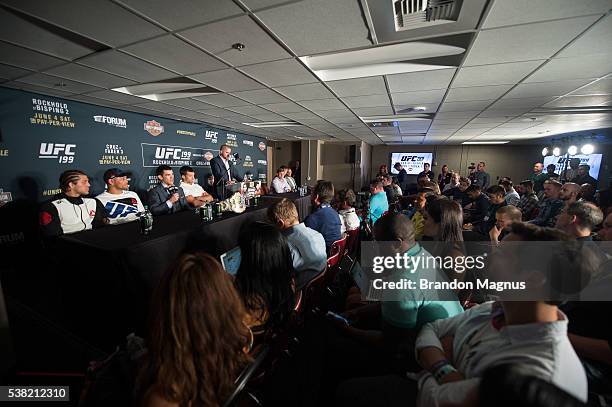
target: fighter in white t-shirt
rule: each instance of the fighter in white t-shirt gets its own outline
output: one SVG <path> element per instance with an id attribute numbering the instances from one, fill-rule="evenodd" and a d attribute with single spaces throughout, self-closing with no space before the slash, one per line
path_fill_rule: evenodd
<path id="1" fill-rule="evenodd" d="M 138 195 L 134 192 L 129 190 L 129 182 L 128 178 L 130 174 L 115 168 L 107 170 L 104 174 L 104 179 L 108 190 L 96 197 L 103 205 L 111 225 L 119 224 L 133 221 L 138 219 L 137 214 L 144 212 L 144 207 Z"/>
<path id="2" fill-rule="evenodd" d="M 179 171 L 181 175 L 181 181 L 180 186 L 184 191 L 186 199 L 191 206 L 195 207 L 199 207 L 206 203 L 214 200 L 213 196 L 206 192 L 204 190 L 200 185 L 195 182 L 195 171 L 190 166 L 182 166 Z"/>

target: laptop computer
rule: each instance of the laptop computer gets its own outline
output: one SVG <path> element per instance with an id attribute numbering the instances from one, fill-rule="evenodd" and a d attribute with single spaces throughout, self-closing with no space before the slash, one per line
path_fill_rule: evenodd
<path id="1" fill-rule="evenodd" d="M 367 274 L 361 267 L 359 263 L 355 261 L 350 272 L 355 282 L 361 291 L 362 297 L 365 301 L 376 302 L 381 301 L 384 290 L 378 290 L 373 287 L 372 281 Z"/>
<path id="2" fill-rule="evenodd" d="M 222 266 L 226 272 L 232 275 L 236 274 L 240 265 L 241 257 L 241 253 L 240 248 L 238 246 L 222 254 L 220 258 Z"/>

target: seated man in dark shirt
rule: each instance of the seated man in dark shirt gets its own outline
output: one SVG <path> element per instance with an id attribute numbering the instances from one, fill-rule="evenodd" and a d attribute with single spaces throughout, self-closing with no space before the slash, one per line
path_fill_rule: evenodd
<path id="1" fill-rule="evenodd" d="M 317 231 L 322 234 L 325 240 L 326 247 L 328 254 L 333 242 L 341 239 L 341 223 L 337 212 L 331 206 L 331 202 L 334 196 L 334 185 L 329 181 L 320 180 L 316 185 L 312 193 L 311 198 L 315 210 L 305 219 L 304 224 L 308 227 Z"/>
<path id="2" fill-rule="evenodd" d="M 470 200 L 466 193 L 467 188 L 471 185 L 470 179 L 466 177 L 460 177 L 459 181 L 459 185 L 457 187 L 451 188 L 443 192 L 443 195 L 447 196 L 453 200 L 459 201 L 462 207 L 467 206 L 470 202 Z"/>
<path id="3" fill-rule="evenodd" d="M 589 171 L 590 173 L 590 166 L 585 164 L 578 166 L 578 176 L 573 179 L 570 181 L 580 185 L 586 183 L 593 185 L 596 189 L 597 185 L 597 180 L 591 176 L 590 177 Z"/>
<path id="4" fill-rule="evenodd" d="M 488 237 L 489 232 L 496 222 L 496 212 L 498 209 L 507 205 L 505 201 L 505 192 L 504 188 L 498 185 L 494 185 L 486 189 L 486 194 L 489 199 L 490 204 L 487 210 L 485 217 L 479 222 L 472 221 L 472 226 L 474 231 L 483 235 L 487 235 Z"/>
<path id="5" fill-rule="evenodd" d="M 426 176 L 431 180 L 433 181 L 435 178 L 434 172 L 430 170 L 430 164 L 428 163 L 424 163 L 424 171 L 420 172 L 418 175 L 418 177 L 422 176 Z"/>
<path id="6" fill-rule="evenodd" d="M 490 206 L 490 202 L 487 196 L 481 192 L 480 186 L 476 185 L 472 185 L 466 189 L 466 193 L 471 202 L 465 207 L 466 211 L 464 215 L 464 221 L 474 224 L 479 222 L 483 220 L 487 215 Z"/>

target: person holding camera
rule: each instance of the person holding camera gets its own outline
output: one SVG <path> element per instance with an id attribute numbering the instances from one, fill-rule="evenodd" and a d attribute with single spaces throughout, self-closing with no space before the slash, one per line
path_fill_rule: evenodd
<path id="1" fill-rule="evenodd" d="M 180 211 L 189 209 L 189 204 L 186 199 L 183 189 L 174 185 L 174 176 L 172 168 L 167 165 L 159 165 L 155 171 L 160 183 L 148 192 L 148 200 L 151 212 L 155 215 L 168 214 L 175 213 Z"/>

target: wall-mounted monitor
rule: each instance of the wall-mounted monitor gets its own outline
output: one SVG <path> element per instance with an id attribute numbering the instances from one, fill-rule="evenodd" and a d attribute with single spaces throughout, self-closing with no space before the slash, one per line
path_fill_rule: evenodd
<path id="1" fill-rule="evenodd" d="M 602 158 L 602 154 L 594 154 L 586 155 L 580 154 L 578 155 L 570 156 L 567 159 L 566 156 L 545 156 L 543 162 L 545 171 L 548 165 L 553 164 L 556 166 L 555 173 L 560 174 L 564 170 L 566 165 L 565 162 L 570 160 L 573 158 L 580 158 L 580 165 L 589 165 L 590 169 L 589 173 L 593 178 L 598 179 Z M 567 168 L 569 168 L 569 161 L 567 164 Z"/>
<path id="2" fill-rule="evenodd" d="M 392 174 L 397 174 L 398 172 L 393 166 L 399 162 L 406 171 L 408 175 L 416 175 L 424 170 L 424 163 L 429 163 L 431 168 L 433 153 L 429 152 L 420 152 L 416 153 L 406 152 L 408 153 L 400 152 L 393 152 L 391 155 L 389 169 Z"/>

